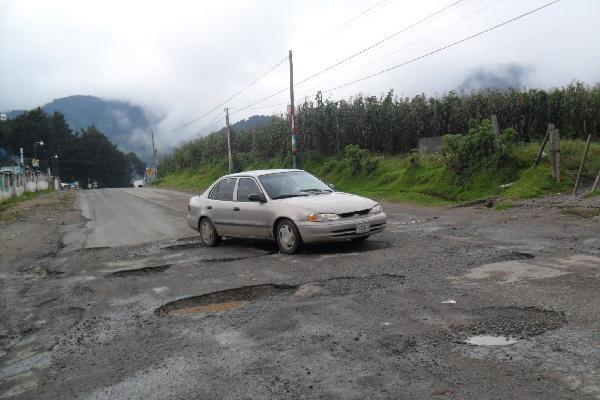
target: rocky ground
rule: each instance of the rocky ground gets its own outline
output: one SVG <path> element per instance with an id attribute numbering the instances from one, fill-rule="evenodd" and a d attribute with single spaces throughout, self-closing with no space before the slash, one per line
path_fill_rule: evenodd
<path id="1" fill-rule="evenodd" d="M 600 296 L 600 221 L 594 219 L 595 199 L 530 200 L 498 212 L 481 205 L 463 208 L 426 208 L 384 203 L 389 222 L 385 232 L 360 244 L 329 244 L 309 247 L 299 256 L 280 255 L 272 243 L 226 240 L 219 248 L 203 248 L 184 222 L 187 194 L 147 188 L 135 191 L 103 190 L 92 193 L 54 193 L 38 199 L 35 205 L 20 204 L 22 211 L 10 218 L 0 218 L 0 398 L 45 399 L 83 398 L 96 399 L 328 398 L 585 399 L 600 398 Z M 573 208 L 591 209 L 592 213 L 564 212 Z"/>

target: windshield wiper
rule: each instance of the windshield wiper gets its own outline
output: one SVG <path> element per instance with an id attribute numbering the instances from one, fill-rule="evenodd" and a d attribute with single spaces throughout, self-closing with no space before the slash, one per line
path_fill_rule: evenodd
<path id="1" fill-rule="evenodd" d="M 280 199 L 295 197 L 308 196 L 305 194 L 286 194 L 278 196 L 272 198 L 273 200 Z"/>
<path id="2" fill-rule="evenodd" d="M 330 192 L 332 191 L 327 189 L 325 190 L 317 188 L 310 188 L 308 189 L 304 189 L 300 191 L 302 192 L 319 193 L 323 193 Z"/>

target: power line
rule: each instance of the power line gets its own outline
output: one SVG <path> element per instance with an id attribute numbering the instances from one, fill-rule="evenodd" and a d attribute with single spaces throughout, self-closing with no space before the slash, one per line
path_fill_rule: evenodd
<path id="1" fill-rule="evenodd" d="M 505 0 L 497 0 L 492 3 L 477 10 L 468 15 L 467 15 L 452 23 L 447 25 L 428 35 L 424 37 L 418 39 L 412 42 L 411 43 L 383 56 L 360 67 L 352 72 L 356 72 L 365 68 L 369 66 L 377 63 L 396 54 L 405 49 L 419 43 L 436 35 L 484 11 L 496 5 Z"/>
<path id="2" fill-rule="evenodd" d="M 354 58 L 379 46 L 389 40 L 423 23 L 439 14 L 444 12 L 461 3 L 467 0 L 456 0 L 456 1 L 445 7 L 404 28 L 353 54 L 329 66 L 318 72 L 311 75 L 297 83 L 296 86 L 298 86 L 305 82 L 314 78 L 346 62 Z"/>
<path id="3" fill-rule="evenodd" d="M 355 16 L 349 19 L 343 23 L 332 30 L 329 32 L 331 33 L 344 28 L 351 25 L 357 20 L 366 14 L 385 3 L 389 1 L 390 0 L 382 0 Z"/>
<path id="4" fill-rule="evenodd" d="M 196 118 L 168 131 L 160 133 L 160 135 L 164 135 L 172 133 L 188 126 L 198 121 L 223 106 L 254 85 L 266 76 L 272 72 L 276 69 L 286 61 L 287 61 L 287 57 L 285 57 L 279 61 L 272 67 L 267 71 L 244 87 L 228 98 L 219 104 L 215 106 L 208 111 Z"/>
<path id="5" fill-rule="evenodd" d="M 322 91 L 325 92 L 329 92 L 366 80 L 385 73 L 407 65 L 443 51 L 480 36 L 515 21 L 537 12 L 561 1 L 562 0 L 554 0 L 546 4 L 496 25 L 462 39 L 429 52 L 422 55 L 380 71 L 329 89 Z"/>
<path id="6" fill-rule="evenodd" d="M 442 13 L 451 9 L 457 5 L 470 0 L 457 0 L 452 3 L 442 8 L 412 24 L 361 50 L 343 59 L 324 69 L 301 80 L 294 86 L 298 86 L 332 69 L 370 50 L 379 46 L 385 42 L 425 22 Z M 286 87 L 266 97 L 236 109 L 230 113 L 230 115 L 250 108 L 260 103 L 285 92 L 290 89 Z"/>

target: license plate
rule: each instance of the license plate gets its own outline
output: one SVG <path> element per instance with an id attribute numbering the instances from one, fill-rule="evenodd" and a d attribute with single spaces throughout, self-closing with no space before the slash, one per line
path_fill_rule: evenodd
<path id="1" fill-rule="evenodd" d="M 356 225 L 356 233 L 359 234 L 364 233 L 368 233 L 370 230 L 370 224 L 368 223 L 362 223 L 364 224 L 360 224 Z"/>

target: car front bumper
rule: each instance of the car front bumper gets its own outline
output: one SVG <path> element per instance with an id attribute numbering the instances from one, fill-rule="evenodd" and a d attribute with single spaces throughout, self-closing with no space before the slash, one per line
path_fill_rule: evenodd
<path id="1" fill-rule="evenodd" d="M 197 231 L 198 231 L 198 219 L 195 217 L 188 214 L 187 219 L 188 225 L 193 229 Z"/>
<path id="2" fill-rule="evenodd" d="M 386 216 L 383 212 L 378 214 L 370 215 L 353 218 L 344 218 L 336 221 L 320 222 L 307 222 L 309 221 L 296 222 L 297 227 L 304 243 L 309 243 L 333 241 L 341 241 L 365 237 L 383 231 L 386 225 Z M 362 224 L 369 223 L 370 227 L 369 231 L 364 233 L 356 233 L 356 226 Z"/>

